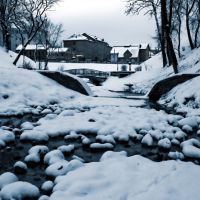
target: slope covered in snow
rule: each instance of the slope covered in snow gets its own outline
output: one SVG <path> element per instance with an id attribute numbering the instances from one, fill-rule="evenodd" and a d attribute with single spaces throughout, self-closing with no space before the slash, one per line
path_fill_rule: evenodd
<path id="1" fill-rule="evenodd" d="M 170 67 L 162 68 L 162 61 L 161 54 L 157 54 L 150 59 L 140 65 L 142 66 L 142 72 L 137 72 L 134 74 L 124 78 L 118 79 L 120 78 L 112 77 L 110 78 L 104 83 L 102 88 L 108 90 L 112 90 L 117 91 L 124 90 L 125 86 L 124 84 L 130 83 L 133 84 L 133 92 L 145 94 L 148 93 L 155 83 L 170 76 L 174 75 L 174 73 L 172 67 Z M 194 51 L 189 51 L 185 52 L 185 54 L 179 61 L 179 65 L 178 67 L 179 73 L 196 73 L 200 71 L 200 48 L 196 49 L 192 50 Z"/>
<path id="2" fill-rule="evenodd" d="M 19 69 L 12 65 L 12 60 L 13 58 L 8 55 L 3 49 L 0 49 L 1 60 L 0 69 L 0 114 L 14 114 L 26 112 L 30 112 L 32 111 L 31 107 L 34 107 L 42 105 L 61 103 L 68 101 L 76 96 L 80 95 L 79 94 L 65 88 L 61 86 L 55 82 L 43 76 L 36 72 L 22 69 Z"/>

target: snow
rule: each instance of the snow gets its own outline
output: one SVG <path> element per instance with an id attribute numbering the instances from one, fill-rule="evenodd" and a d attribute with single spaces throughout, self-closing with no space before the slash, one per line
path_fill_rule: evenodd
<path id="1" fill-rule="evenodd" d="M 61 67 L 63 70 L 80 69 L 91 69 L 101 71 L 108 72 L 117 71 L 117 67 L 119 69 L 121 69 L 122 64 L 114 64 L 104 63 L 106 64 L 98 63 L 60 63 L 52 62 L 48 64 L 48 66 L 49 70 L 54 71 L 56 71 L 60 69 Z M 134 71 L 137 66 L 138 68 L 138 65 L 131 65 L 131 70 Z"/>
<path id="2" fill-rule="evenodd" d="M 14 168 L 17 169 L 15 170 L 20 169 L 20 172 L 21 170 L 25 172 L 26 170 L 27 172 L 27 165 L 24 163 L 20 161 L 18 161 L 14 164 Z"/>
<path id="3" fill-rule="evenodd" d="M 109 150 L 114 148 L 114 146 L 110 143 L 103 143 L 105 144 L 97 143 L 92 143 L 90 146 L 90 148 L 95 150 L 104 149 L 108 149 Z"/>
<path id="4" fill-rule="evenodd" d="M 38 163 L 41 161 L 41 156 L 43 156 L 49 152 L 49 150 L 47 146 L 41 145 L 37 145 L 32 147 L 31 147 L 28 152 L 29 153 L 25 158 L 25 162 L 29 162 Z"/>
<path id="5" fill-rule="evenodd" d="M 146 134 L 143 138 L 141 142 L 143 144 L 148 146 L 152 146 L 153 144 L 153 139 L 150 134 Z"/>
<path id="6" fill-rule="evenodd" d="M 30 44 L 28 45 L 27 45 L 25 49 L 28 50 L 37 50 L 35 49 L 40 50 L 45 50 L 45 49 L 44 45 L 40 44 L 36 45 L 34 44 Z M 21 50 L 23 46 L 21 45 L 20 45 L 15 49 L 18 51 L 20 51 Z"/>
<path id="7" fill-rule="evenodd" d="M 5 130 L 4 130 L 0 128 L 0 140 L 4 142 L 3 144 L 1 141 L 2 145 L 5 143 L 13 142 L 15 140 L 15 136 L 13 132 Z"/>
<path id="8" fill-rule="evenodd" d="M 52 190 L 54 185 L 55 184 L 51 181 L 47 181 L 43 183 L 41 187 L 42 190 L 46 192 L 48 192 Z"/>
<path id="9" fill-rule="evenodd" d="M 75 92 L 65 88 L 56 83 L 56 82 L 45 77 L 36 72 L 22 69 L 19 69 L 12 65 L 12 59 L 5 53 L 3 49 L 0 48 L 1 57 L 3 58 L 0 65 L 0 114 L 14 114 L 30 112 L 33 110 L 32 106 L 43 105 L 49 104 L 57 102 L 58 103 L 70 101 L 71 99 L 79 96 L 79 94 Z"/>
<path id="10" fill-rule="evenodd" d="M 171 147 L 171 143 L 169 139 L 167 138 L 163 138 L 165 139 L 161 139 L 158 143 L 158 146 L 165 149 L 170 149 Z"/>
<path id="11" fill-rule="evenodd" d="M 53 150 L 51 151 L 45 155 L 44 159 L 44 163 L 48 165 L 50 165 L 60 161 L 63 161 L 64 160 L 64 156 L 62 152 L 59 150 Z"/>
<path id="12" fill-rule="evenodd" d="M 95 162 L 86 164 L 82 167 L 64 176 L 57 177 L 55 181 L 56 184 L 53 190 L 53 193 L 50 197 L 51 200 L 62 200 L 67 199 L 80 200 L 91 200 L 95 199 L 98 200 L 107 199 L 116 200 L 127 199 L 142 200 L 151 198 L 155 200 L 168 199 L 180 200 L 197 199 L 199 198 L 199 194 L 198 190 L 200 182 L 200 175 L 199 166 L 194 165 L 193 163 L 189 163 L 178 161 L 165 161 L 156 163 L 140 156 L 127 157 L 124 155 L 105 156 L 100 162 Z"/>
<path id="13" fill-rule="evenodd" d="M 171 119 L 171 115 L 166 114 L 162 111 L 148 110 L 150 109 L 131 107 L 124 105 L 122 110 L 122 107 L 110 106 L 100 107 L 96 107 L 92 109 L 85 112 L 76 112 L 71 116 L 64 116 L 60 114 L 55 118 L 50 120 L 50 124 L 48 119 L 42 118 L 38 121 L 39 125 L 32 130 L 27 130 L 22 133 L 21 138 L 24 137 L 24 133 L 25 133 L 26 138 L 32 140 L 33 138 L 33 133 L 42 133 L 48 137 L 65 136 L 65 139 L 75 139 L 79 137 L 84 133 L 86 134 L 90 133 L 100 135 L 112 135 L 114 138 L 121 141 L 128 141 L 130 136 L 137 130 L 144 129 L 151 132 L 148 132 L 158 140 L 163 138 L 163 132 L 171 129 L 172 126 L 168 124 L 168 119 Z M 34 134 L 34 140 L 40 140 L 40 135 Z M 174 116 L 174 122 L 181 118 L 178 116 Z M 95 121 L 91 123 L 91 119 L 95 119 Z M 182 129 L 177 128 L 177 131 Z M 87 105 L 89 106 L 89 101 Z"/>
<path id="14" fill-rule="evenodd" d="M 17 176 L 14 174 L 10 172 L 6 172 L 0 175 L 0 190 L 6 185 L 10 184 L 11 183 L 17 182 L 18 180 Z"/>
<path id="15" fill-rule="evenodd" d="M 32 123 L 30 122 L 23 122 L 25 123 L 21 124 L 21 129 L 24 130 L 32 130 L 34 127 Z"/>
<path id="16" fill-rule="evenodd" d="M 0 194 L 0 198 L 5 199 L 15 199 L 34 198 L 39 197 L 40 191 L 39 193 L 39 189 L 35 186 L 27 182 L 23 182 L 20 181 L 16 182 L 8 184 L 1 189 Z"/>
<path id="17" fill-rule="evenodd" d="M 70 162 L 63 160 L 62 161 L 56 162 L 55 163 L 50 165 L 45 171 L 45 174 L 48 176 L 56 178 L 56 177 L 65 175 L 70 172 L 78 168 L 83 166 L 83 163 L 81 161 L 77 160 L 71 160 Z"/>
<path id="18" fill-rule="evenodd" d="M 195 139 L 190 139 L 181 143 L 182 151 L 185 156 L 192 158 L 200 158 L 200 144 L 199 140 Z"/>
<path id="19" fill-rule="evenodd" d="M 63 145 L 57 148 L 59 150 L 64 154 L 68 153 L 72 153 L 70 152 L 74 151 L 75 147 L 72 143 L 71 145 Z"/>
<path id="20" fill-rule="evenodd" d="M 157 111 L 148 107 L 145 99 L 138 100 L 121 98 L 117 92 L 113 93 L 107 90 L 124 91 L 124 84 L 133 83 L 133 91 L 147 94 L 154 83 L 163 78 L 173 75 L 172 68 L 162 69 L 160 53 L 142 64 L 142 71 L 122 79 L 111 77 L 100 87 L 92 87 L 93 93 L 106 94 L 105 97 L 84 96 L 67 89 L 35 72 L 15 68 L 12 64 L 13 57 L 10 57 L 0 48 L 1 61 L 0 65 L 0 114 L 6 115 L 32 113 L 37 114 L 43 114 L 36 123 L 25 121 L 17 131 L 21 131 L 20 140 L 25 140 L 41 142 L 48 142 L 49 138 L 62 136 L 69 145 L 60 146 L 50 152 L 47 146 L 40 145 L 30 148 L 28 154 L 25 158 L 25 162 L 32 162 L 39 163 L 44 156 L 45 171 L 46 175 L 55 178 L 55 182 L 45 182 L 42 187 L 48 189 L 53 188 L 53 193 L 50 197 L 44 196 L 40 198 L 54 200 L 71 199 L 75 200 L 106 199 L 117 200 L 127 199 L 142 200 L 151 198 L 156 200 L 165 199 L 183 200 L 200 198 L 198 188 L 200 181 L 200 173 L 199 166 L 193 163 L 179 161 L 188 159 L 194 161 L 200 159 L 200 144 L 198 135 L 200 127 L 200 95 L 199 76 L 176 87 L 158 101 L 181 112 L 184 116 L 168 114 L 163 111 Z M 178 161 L 168 161 L 154 162 L 140 156 L 127 157 L 127 152 L 106 152 L 101 158 L 99 162 L 83 163 L 84 159 L 73 154 L 66 158 L 74 160 L 67 161 L 64 155 L 73 151 L 75 146 L 69 141 L 78 139 L 91 150 L 113 149 L 120 141 L 125 142 L 125 147 L 129 146 L 130 140 L 149 146 L 149 151 L 166 147 L 168 158 Z M 17 199 L 19 194 L 19 200 L 24 195 L 28 198 L 35 195 L 39 197 L 38 188 L 27 183 L 19 182 L 17 177 L 11 173 L 0 174 L 0 198 Z M 199 49 L 195 49 L 181 60 L 179 66 L 180 72 L 199 72 Z M 9 142 L 15 141 L 15 130 L 5 126 L 0 128 L 0 146 L 4 147 Z M 20 161 L 14 164 L 21 167 L 27 165 Z M 100 66 L 100 64 L 83 64 L 87 66 Z M 101 67 L 109 68 L 108 64 L 102 64 Z M 69 62 L 65 65 L 72 66 Z M 96 141 L 92 142 L 94 137 Z M 190 69 L 190 65 L 194 66 Z"/>

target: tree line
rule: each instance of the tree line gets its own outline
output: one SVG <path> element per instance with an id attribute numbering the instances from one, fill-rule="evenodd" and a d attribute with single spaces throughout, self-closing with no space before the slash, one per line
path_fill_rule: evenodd
<path id="1" fill-rule="evenodd" d="M 138 14 L 142 11 L 151 16 L 154 17 L 156 24 L 156 34 L 155 38 L 157 41 L 158 45 L 161 50 L 163 61 L 163 67 L 172 65 L 175 73 L 178 73 L 178 64 L 176 55 L 181 56 L 181 50 L 182 32 L 186 31 L 189 44 L 191 49 L 198 48 L 200 45 L 200 0 L 127 0 L 126 9 L 126 14 Z"/>
<path id="2" fill-rule="evenodd" d="M 4 47 L 9 51 L 11 47 L 11 38 L 12 30 L 15 29 L 20 37 L 20 40 L 22 44 L 22 47 L 16 58 L 12 64 L 16 65 L 21 55 L 23 55 L 24 51 L 29 44 L 34 40 L 35 43 L 42 44 L 46 50 L 53 48 L 58 45 L 58 41 L 59 37 L 63 30 L 62 28 L 62 24 L 53 24 L 47 16 L 47 12 L 51 10 L 54 5 L 61 0 L 0 0 L 0 30 L 2 35 L 2 39 Z"/>

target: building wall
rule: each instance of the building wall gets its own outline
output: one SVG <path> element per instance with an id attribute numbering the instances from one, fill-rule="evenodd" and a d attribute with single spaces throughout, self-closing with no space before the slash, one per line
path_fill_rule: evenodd
<path id="1" fill-rule="evenodd" d="M 79 40 L 70 41 L 66 40 L 65 42 L 64 40 L 64 47 L 70 48 L 75 55 L 82 55 L 84 56 L 86 60 L 91 61 L 101 61 L 99 62 L 107 61 L 110 59 L 110 55 L 111 47 L 108 46 L 107 43 L 102 42 L 98 41 Z"/>
<path id="2" fill-rule="evenodd" d="M 146 49 L 140 49 L 139 52 L 139 61 L 140 63 L 146 61 L 148 58 L 149 60 L 150 54 L 149 48 Z"/>
<path id="3" fill-rule="evenodd" d="M 33 60 L 34 61 L 44 61 L 46 58 L 46 54 L 47 56 L 46 50 L 40 50 L 38 49 L 37 51 L 33 49 L 34 50 L 25 50 L 24 52 L 24 56 L 26 56 Z M 19 50 L 18 50 L 15 52 L 19 53 Z"/>

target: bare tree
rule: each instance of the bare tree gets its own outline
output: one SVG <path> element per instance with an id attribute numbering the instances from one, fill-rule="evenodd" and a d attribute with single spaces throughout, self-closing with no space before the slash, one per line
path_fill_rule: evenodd
<path id="1" fill-rule="evenodd" d="M 176 56 L 174 50 L 172 41 L 170 32 L 170 28 L 168 19 L 167 10 L 166 0 L 161 0 L 161 12 L 162 24 L 162 28 L 164 32 L 164 37 L 166 41 L 167 47 L 168 51 L 169 49 L 168 59 L 171 59 L 172 63 L 172 64 L 174 71 L 175 74 L 178 73 L 178 67 L 177 69 L 178 64 Z"/>
<path id="2" fill-rule="evenodd" d="M 163 67 L 167 65 L 167 59 L 169 64 L 169 65 L 173 64 L 174 73 L 178 73 L 177 65 L 178 65 L 176 57 L 174 50 L 172 41 L 171 37 L 172 31 L 173 14 L 173 10 L 174 0 L 168 0 L 170 1 L 162 0 L 127 0 L 127 7 L 126 12 L 127 14 L 131 13 L 138 14 L 140 11 L 145 10 L 145 14 L 149 13 L 149 14 L 154 16 L 155 18 L 157 29 L 158 36 L 161 46 L 163 61 Z M 161 7 L 160 12 L 159 11 L 159 7 L 160 9 Z M 159 19 L 159 15 L 160 13 L 160 17 Z M 160 23 L 159 21 L 160 18 Z"/>
<path id="3" fill-rule="evenodd" d="M 150 16 L 154 16 L 155 21 L 156 23 L 157 33 L 158 37 L 157 37 L 160 44 L 157 46 L 161 46 L 162 55 L 163 61 L 163 66 L 164 68 L 167 64 L 167 59 L 165 49 L 165 41 L 163 37 L 163 32 L 161 28 L 161 25 L 159 21 L 159 9 L 158 11 L 160 4 L 160 0 L 127 0 L 126 10 L 126 14 L 130 14 L 131 13 L 135 14 L 139 14 L 140 12 L 144 10 L 145 12 L 145 14 L 150 14 Z"/>
<path id="4" fill-rule="evenodd" d="M 28 44 L 30 44 L 30 43 L 47 20 L 46 13 L 47 11 L 51 9 L 53 5 L 59 1 L 60 0 L 18 0 L 18 9 L 16 9 L 15 15 L 15 19 L 14 23 L 17 28 L 26 35 L 26 40 L 23 45 L 22 48 L 13 63 L 15 65 L 16 65 L 20 57 L 23 53 Z"/>
<path id="5" fill-rule="evenodd" d="M 18 1 L 19 0 L 1 0 L 0 3 L 0 28 L 2 36 L 3 44 L 7 50 L 7 51 L 10 50 L 11 46 L 10 38 L 11 36 L 11 30 L 14 18 L 14 14 L 17 7 Z"/>
<path id="6" fill-rule="evenodd" d="M 48 61 L 49 63 L 49 58 L 52 52 L 54 52 L 56 48 L 58 48 L 60 45 L 60 39 L 61 35 L 63 32 L 63 25 L 61 24 L 55 24 L 50 21 L 51 20 L 46 20 L 42 27 L 38 33 L 35 39 L 36 43 L 42 44 L 47 53 L 46 54 L 44 69 L 47 69 Z"/>

